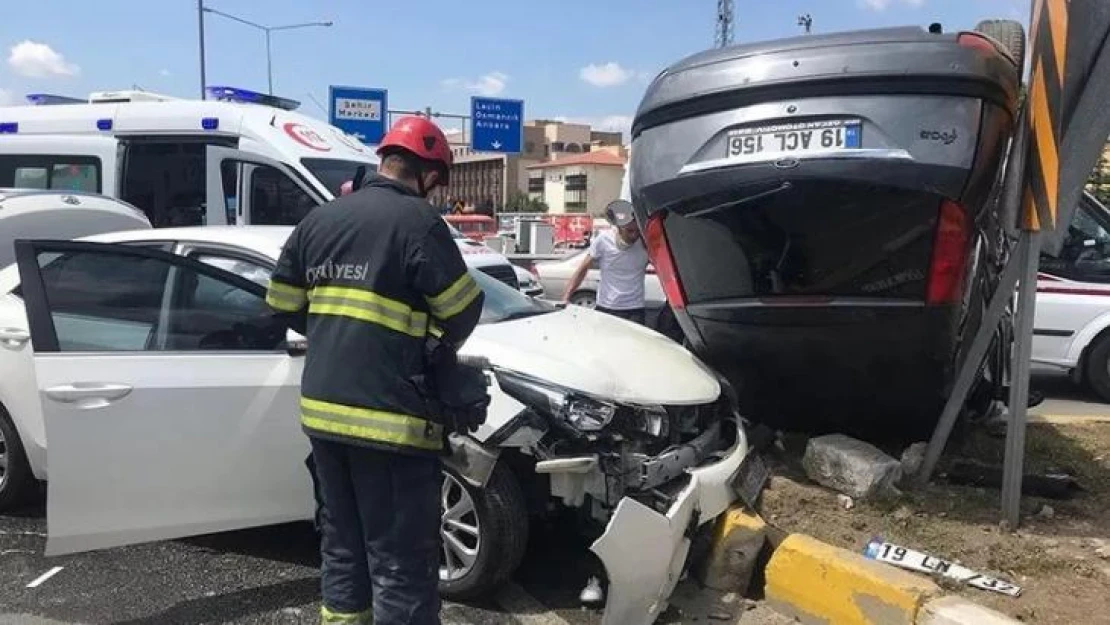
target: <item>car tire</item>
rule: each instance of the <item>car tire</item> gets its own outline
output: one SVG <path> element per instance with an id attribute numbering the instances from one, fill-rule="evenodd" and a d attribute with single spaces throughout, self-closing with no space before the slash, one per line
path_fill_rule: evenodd
<path id="1" fill-rule="evenodd" d="M 502 584 L 514 573 L 522 561 L 528 540 L 529 522 L 525 500 L 517 479 L 504 465 L 498 463 L 484 488 L 475 488 L 449 469 L 445 469 L 442 496 L 443 515 L 441 533 L 444 544 L 441 555 L 440 580 L 440 594 L 452 600 L 466 600 L 485 595 Z M 477 522 L 477 538 L 473 563 L 468 566 L 456 567 L 454 572 L 446 565 L 447 557 L 452 558 L 452 565 L 461 564 L 449 547 L 451 538 L 465 539 L 473 536 L 473 532 L 448 527 L 453 519 L 473 528 L 473 522 Z M 473 510 L 449 519 L 449 510 L 461 503 L 463 511 L 469 507 Z M 464 541 L 464 545 L 470 547 L 469 542 Z"/>
<path id="2" fill-rule="evenodd" d="M 569 300 L 570 303 L 579 306 L 592 309 L 596 307 L 596 293 L 592 291 L 582 290 L 574 293 Z"/>
<path id="3" fill-rule="evenodd" d="M 988 36 L 1000 43 L 1010 54 L 1014 59 L 1019 75 L 1023 73 L 1024 69 L 1026 42 L 1026 36 L 1024 27 L 1020 22 L 1012 20 L 993 19 L 980 21 L 975 27 L 975 31 Z"/>
<path id="4" fill-rule="evenodd" d="M 1110 403 L 1110 333 L 1104 333 L 1097 338 L 1089 349 L 1084 365 L 1085 378 L 1088 385 L 1099 397 L 1104 403 Z"/>
<path id="5" fill-rule="evenodd" d="M 7 511 L 22 503 L 35 484 L 35 479 L 28 463 L 20 437 L 8 413 L 0 406 L 0 512 Z"/>

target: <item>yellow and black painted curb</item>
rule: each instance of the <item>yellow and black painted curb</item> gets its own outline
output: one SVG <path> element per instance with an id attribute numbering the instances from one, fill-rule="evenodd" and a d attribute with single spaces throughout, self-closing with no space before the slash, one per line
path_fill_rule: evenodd
<path id="1" fill-rule="evenodd" d="M 1018 621 L 957 596 L 946 595 L 941 588 L 926 577 L 867 558 L 860 554 L 836 547 L 804 534 L 788 534 L 780 541 L 771 540 L 773 550 L 761 576 L 765 581 L 764 596 L 770 606 L 781 613 L 808 624 L 854 625 L 1016 625 Z M 708 560 L 719 563 L 729 561 L 729 554 L 736 544 L 749 544 L 752 536 L 759 534 L 761 542 L 770 529 L 759 516 L 736 505 L 718 521 Z M 736 577 L 746 580 L 751 578 L 750 572 L 744 571 Z M 742 587 L 735 590 L 744 593 L 747 589 Z"/>

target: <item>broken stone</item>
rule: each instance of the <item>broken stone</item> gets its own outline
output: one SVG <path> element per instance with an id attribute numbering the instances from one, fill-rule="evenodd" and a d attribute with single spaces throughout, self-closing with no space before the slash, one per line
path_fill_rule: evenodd
<path id="1" fill-rule="evenodd" d="M 923 464 L 928 443 L 924 442 L 918 442 L 911 445 L 904 450 L 901 456 L 901 466 L 903 478 L 908 479 L 917 474 Z"/>
<path id="2" fill-rule="evenodd" d="M 732 619 L 732 615 L 726 612 L 720 611 L 716 611 L 707 615 L 708 619 L 718 621 L 728 621 Z"/>
<path id="3" fill-rule="evenodd" d="M 854 500 L 850 496 L 843 494 L 837 494 L 837 500 L 838 504 L 845 510 L 850 510 L 854 508 Z"/>
<path id="4" fill-rule="evenodd" d="M 809 439 L 803 459 L 803 466 L 808 477 L 817 483 L 859 500 L 863 500 L 898 495 L 895 485 L 901 477 L 901 463 L 870 444 L 841 434 L 834 434 Z"/>
<path id="5" fill-rule="evenodd" d="M 895 520 L 899 521 L 903 521 L 907 520 L 913 516 L 913 512 L 906 506 L 900 506 L 892 515 Z"/>
<path id="6" fill-rule="evenodd" d="M 1048 505 L 1044 505 L 1037 514 L 1036 516 L 1041 519 L 1052 519 L 1055 515 L 1055 511 L 1052 507 Z"/>

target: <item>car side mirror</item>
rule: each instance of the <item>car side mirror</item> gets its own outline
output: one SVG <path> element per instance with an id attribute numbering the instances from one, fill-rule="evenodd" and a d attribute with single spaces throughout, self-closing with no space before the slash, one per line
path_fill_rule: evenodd
<path id="1" fill-rule="evenodd" d="M 288 329 L 285 342 L 282 345 L 283 349 L 292 357 L 303 356 L 307 351 L 307 339 L 294 331 Z"/>

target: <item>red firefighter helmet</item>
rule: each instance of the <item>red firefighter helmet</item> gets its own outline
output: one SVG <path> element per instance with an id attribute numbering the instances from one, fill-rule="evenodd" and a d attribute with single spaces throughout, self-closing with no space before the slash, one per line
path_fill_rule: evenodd
<path id="1" fill-rule="evenodd" d="M 404 150 L 424 159 L 442 165 L 442 184 L 447 184 L 447 176 L 453 163 L 453 155 L 445 135 L 437 125 L 427 118 L 420 116 L 405 116 L 398 120 L 383 138 L 377 149 L 378 156 L 384 156 L 398 149 Z"/>

